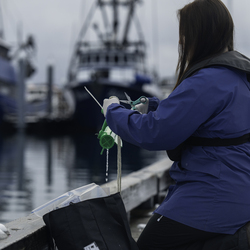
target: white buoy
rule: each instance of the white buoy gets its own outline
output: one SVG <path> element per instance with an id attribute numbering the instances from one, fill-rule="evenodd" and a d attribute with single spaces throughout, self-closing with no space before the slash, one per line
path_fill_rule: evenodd
<path id="1" fill-rule="evenodd" d="M 2 224 L 0 224 L 0 240 L 3 239 L 7 238 L 10 234 L 9 230 Z"/>

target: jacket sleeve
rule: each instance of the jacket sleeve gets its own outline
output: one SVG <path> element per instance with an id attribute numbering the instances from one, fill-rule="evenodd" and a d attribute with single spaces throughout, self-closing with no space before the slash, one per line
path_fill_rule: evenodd
<path id="1" fill-rule="evenodd" d="M 198 74 L 185 80 L 171 93 L 169 97 L 160 102 L 156 110 L 147 114 L 141 114 L 133 110 L 128 110 L 118 104 L 111 104 L 108 109 L 106 118 L 108 126 L 125 141 L 149 150 L 168 150 L 173 149 L 188 138 L 197 130 L 199 126 L 212 116 L 221 111 L 226 104 L 226 98 L 223 94 L 223 90 L 217 89 L 217 84 L 208 84 L 203 77 Z"/>
<path id="2" fill-rule="evenodd" d="M 157 108 L 160 102 L 160 100 L 159 99 L 155 97 L 150 97 L 152 98 L 148 98 L 149 100 L 148 112 L 153 111 L 155 111 Z"/>

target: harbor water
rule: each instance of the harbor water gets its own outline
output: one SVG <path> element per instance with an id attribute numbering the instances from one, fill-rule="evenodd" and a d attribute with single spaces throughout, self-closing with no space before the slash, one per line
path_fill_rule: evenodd
<path id="1" fill-rule="evenodd" d="M 17 133 L 6 135 L 0 134 L 0 223 L 6 223 L 21 217 L 26 216 L 35 208 L 55 198 L 68 191 L 90 183 L 95 183 L 100 185 L 106 183 L 106 178 L 111 181 L 117 178 L 117 147 L 115 146 L 109 150 L 108 159 L 108 171 L 106 175 L 107 166 L 106 152 L 100 153 L 102 149 L 99 144 L 97 137 L 94 133 L 63 135 L 40 135 Z M 165 152 L 151 152 L 137 147 L 123 141 L 122 154 L 122 176 L 123 176 L 147 166 L 161 159 L 166 156 Z"/>

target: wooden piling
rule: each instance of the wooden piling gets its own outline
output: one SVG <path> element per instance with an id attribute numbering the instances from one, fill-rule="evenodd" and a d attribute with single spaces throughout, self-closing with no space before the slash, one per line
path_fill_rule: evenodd
<path id="1" fill-rule="evenodd" d="M 52 95 L 53 84 L 54 68 L 52 65 L 49 65 L 47 69 L 47 83 L 48 89 L 47 93 L 48 105 L 47 109 L 48 115 L 51 115 L 52 111 L 52 97 L 53 93 Z"/>
<path id="2" fill-rule="evenodd" d="M 17 127 L 19 130 L 23 130 L 25 127 L 25 104 L 26 106 L 25 99 L 25 82 L 26 64 L 26 60 L 22 59 L 20 59 L 18 63 L 19 69 L 19 73 L 18 86 L 17 91 L 18 89 L 17 96 L 17 110 L 18 116 L 17 123 Z"/>

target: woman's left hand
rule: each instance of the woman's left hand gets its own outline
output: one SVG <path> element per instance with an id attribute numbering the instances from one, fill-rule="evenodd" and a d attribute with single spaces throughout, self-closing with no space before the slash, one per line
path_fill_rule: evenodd
<path id="1" fill-rule="evenodd" d="M 112 96 L 108 99 L 104 99 L 103 102 L 103 113 L 106 118 L 106 115 L 108 106 L 112 104 L 113 103 L 121 104 L 120 103 L 120 102 L 118 98 L 119 97 L 113 96 Z"/>

